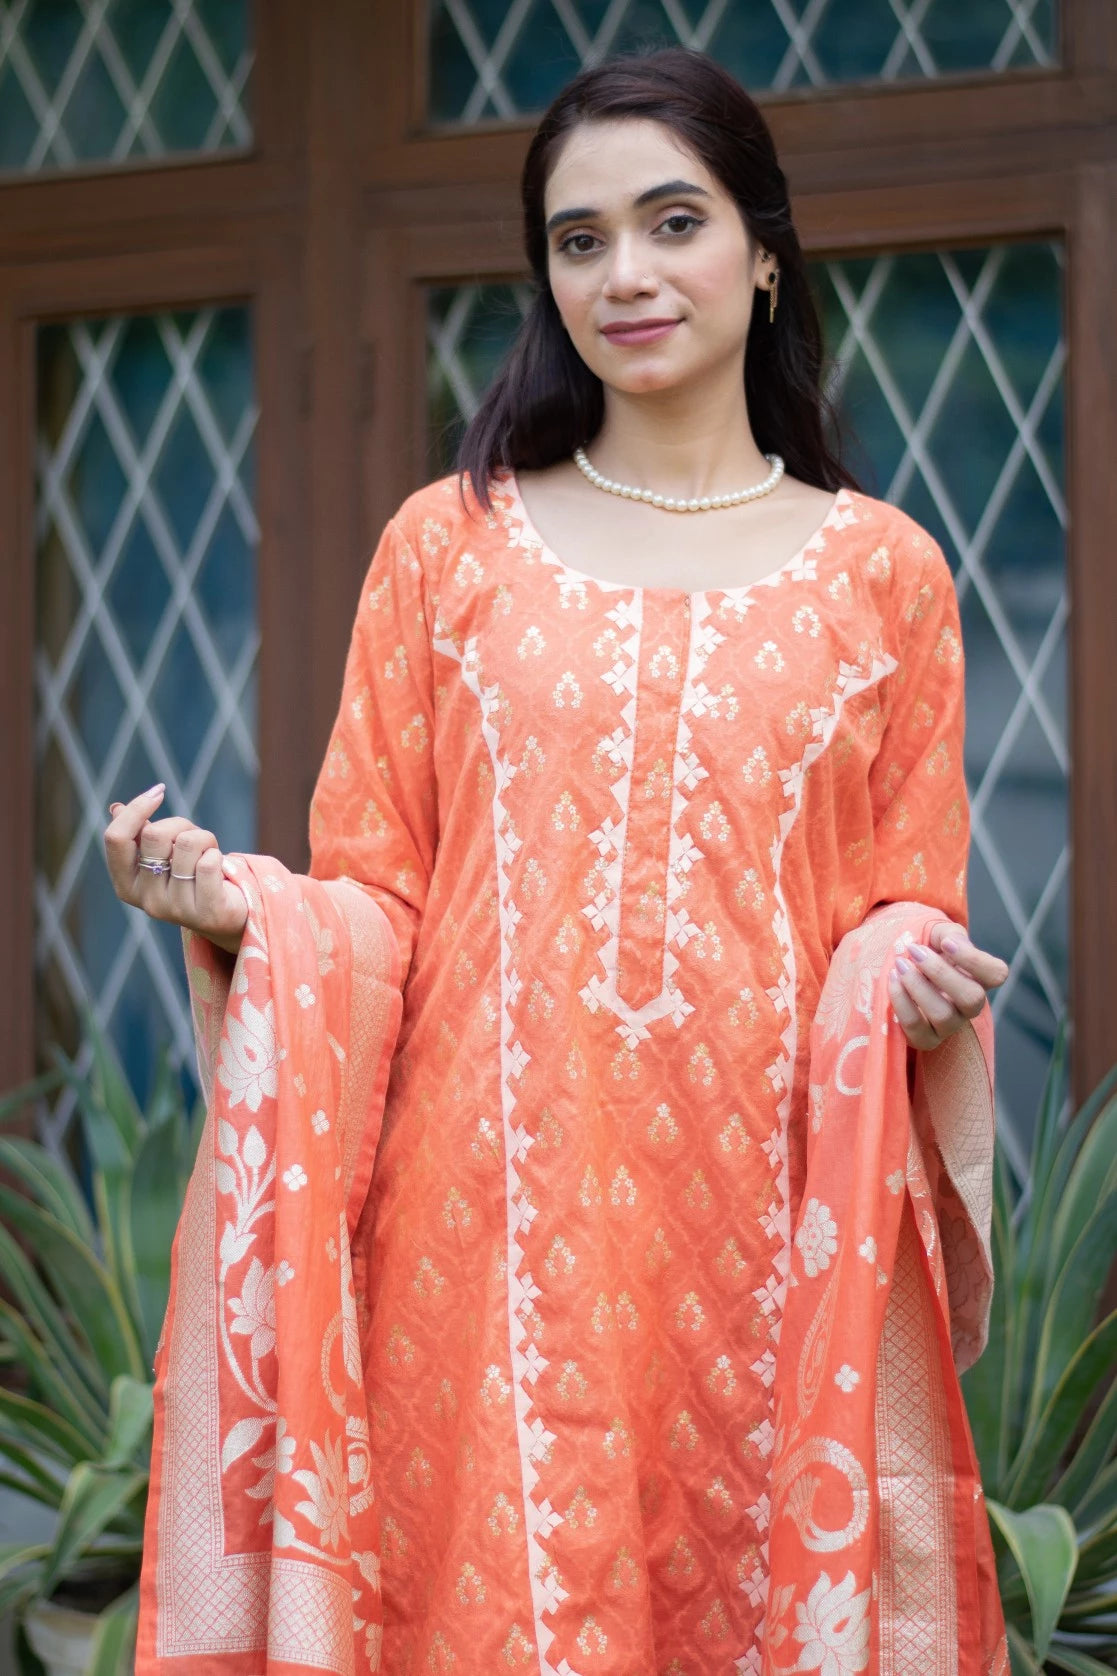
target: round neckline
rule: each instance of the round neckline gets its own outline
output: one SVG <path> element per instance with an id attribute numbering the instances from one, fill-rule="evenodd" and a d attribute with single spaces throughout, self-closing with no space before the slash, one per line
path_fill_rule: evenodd
<path id="1" fill-rule="evenodd" d="M 691 590 L 657 585 L 640 585 L 602 579 L 569 565 L 541 536 L 525 505 L 515 470 L 508 470 L 502 480 L 512 499 L 514 516 L 547 562 L 572 579 L 605 592 L 619 592 L 641 597 L 655 597 L 691 600 L 716 597 L 741 598 L 757 588 L 770 584 L 784 572 L 799 563 L 807 551 L 831 524 L 838 512 L 852 496 L 844 486 L 837 490 L 821 522 L 807 537 L 799 548 L 772 570 L 749 582 L 730 586 Z"/>

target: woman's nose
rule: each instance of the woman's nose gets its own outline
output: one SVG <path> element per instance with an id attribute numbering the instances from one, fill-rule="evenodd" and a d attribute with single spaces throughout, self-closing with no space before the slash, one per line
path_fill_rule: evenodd
<path id="1" fill-rule="evenodd" d="M 606 273 L 605 284 L 606 294 L 617 297 L 629 297 L 642 294 L 654 294 L 658 287 L 653 268 L 640 251 L 627 241 L 619 241 L 615 247 Z"/>

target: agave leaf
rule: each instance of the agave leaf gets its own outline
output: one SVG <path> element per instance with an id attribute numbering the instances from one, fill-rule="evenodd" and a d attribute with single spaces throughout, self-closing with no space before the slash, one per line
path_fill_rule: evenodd
<path id="1" fill-rule="evenodd" d="M 5 1438 L 13 1437 L 25 1446 L 38 1450 L 58 1461 L 68 1469 L 77 1461 L 87 1457 L 89 1451 L 87 1439 L 64 1418 L 41 1403 L 16 1392 L 0 1387 L 0 1449 L 4 1448 Z"/>
<path id="2" fill-rule="evenodd" d="M 125 1375 L 119 1375 L 113 1382 L 110 1397 L 110 1415 L 109 1436 L 102 1463 L 105 1467 L 124 1467 L 149 1440 L 153 1418 L 153 1387 L 148 1383 L 135 1380 Z"/>
<path id="3" fill-rule="evenodd" d="M 130 1669 L 130 1654 L 136 1631 L 138 1616 L 138 1589 L 134 1586 L 100 1614 L 92 1643 L 90 1657 L 85 1676 L 122 1676 Z"/>
<path id="4" fill-rule="evenodd" d="M 1108 1621 L 1117 1623 L 1113 1615 L 1117 1613 L 1117 1576 L 1106 1580 L 1100 1587 L 1079 1593 L 1072 1589 L 1062 1613 L 1061 1622 L 1064 1626 L 1078 1630 L 1089 1629 L 1091 1625 L 1077 1622 L 1082 1619 L 1104 1620 L 1104 1615 L 1109 1615 Z"/>
<path id="5" fill-rule="evenodd" d="M 1117 1242 L 1117 1192 L 1111 1192 L 1092 1214 L 1084 1216 L 1079 1237 L 1071 1247 L 1047 1302 L 1034 1366 L 1032 1394 L 1026 1427 L 1030 1430 L 1094 1323 L 1100 1298 L 1112 1263 L 1114 1246 Z"/>
<path id="6" fill-rule="evenodd" d="M 1057 1027 L 1036 1121 L 1028 1178 L 1033 1200 L 1038 1203 L 1046 1190 L 1058 1150 L 1059 1140 L 1059 1123 L 1066 1101 L 1066 1018 L 1061 1017 Z M 1027 1218 L 1027 1230 L 1021 1229 L 1022 1256 L 1028 1258 L 1035 1229 L 1035 1218 Z"/>
<path id="7" fill-rule="evenodd" d="M 1029 1427 L 1004 1488 L 1003 1500 L 1014 1507 L 1030 1507 L 1044 1496 L 1053 1474 L 1082 1419 L 1085 1408 L 1117 1357 L 1117 1314 L 1117 1310 L 1085 1339 L 1071 1359 L 1043 1411 Z"/>
<path id="8" fill-rule="evenodd" d="M 99 1456 L 104 1440 L 107 1415 L 105 1411 L 79 1382 L 69 1378 L 65 1368 L 59 1368 L 40 1339 L 30 1331 L 19 1314 L 0 1298 L 0 1331 L 17 1349 L 19 1362 L 31 1379 L 36 1395 L 46 1401 L 87 1440 L 87 1453 Z"/>
<path id="9" fill-rule="evenodd" d="M 1083 1496 L 1075 1515 L 1076 1523 L 1083 1540 L 1092 1540 L 1111 1528 L 1117 1528 L 1117 1462 L 1112 1462 L 1098 1474 L 1094 1483 Z"/>
<path id="10" fill-rule="evenodd" d="M 1112 1676 L 1114 1665 L 1102 1663 L 1083 1650 L 1071 1648 L 1058 1641 L 1049 1648 L 1047 1656 L 1048 1663 L 1071 1676 Z"/>
<path id="11" fill-rule="evenodd" d="M 34 1142 L 21 1139 L 0 1139 L 0 1164 L 25 1184 L 40 1205 L 71 1228 L 75 1235 L 91 1247 L 95 1247 L 95 1232 L 82 1194 L 71 1173 L 43 1147 Z"/>
<path id="12" fill-rule="evenodd" d="M 0 1186 L 0 1208 L 9 1223 L 21 1228 L 33 1244 L 37 1256 L 69 1314 L 93 1350 L 101 1381 L 124 1371 L 142 1379 L 144 1371 L 142 1355 L 133 1324 L 116 1284 L 90 1248 L 66 1225 L 14 1191 Z"/>
<path id="13" fill-rule="evenodd" d="M 1083 1586 L 1094 1583 L 1102 1584 L 1108 1582 L 1117 1568 L 1117 1525 L 1108 1524 L 1081 1543 L 1079 1554 L 1078 1577 Z"/>
<path id="14" fill-rule="evenodd" d="M 64 1074 L 57 1069 L 28 1081 L 0 1099 L 0 1126 L 16 1121 L 25 1114 L 29 1105 L 36 1100 L 59 1089 L 65 1080 Z"/>
<path id="15" fill-rule="evenodd" d="M 1117 1189 L 1117 1096 L 1104 1105 L 1093 1124 L 1085 1132 L 1055 1210 L 1050 1235 L 1050 1271 L 1053 1275 L 1061 1270 L 1087 1222 L 1099 1211 L 1104 1199 Z"/>
<path id="16" fill-rule="evenodd" d="M 41 1571 L 37 1568 L 30 1577 L 17 1573 L 0 1580 L 0 1619 L 19 1614 L 30 1601 L 40 1595 L 41 1591 L 40 1585 Z"/>
<path id="17" fill-rule="evenodd" d="M 1079 1517 L 1080 1506 L 1091 1494 L 1117 1448 L 1117 1380 L 1111 1384 L 1066 1469 L 1050 1493 L 1049 1499 L 1067 1507 L 1075 1518 L 1078 1530 L 1088 1529 L 1088 1524 Z"/>
<path id="18" fill-rule="evenodd" d="M 1042 1676 L 1042 1667 L 1036 1660 L 1032 1649 L 1026 1638 L 1013 1623 L 1008 1623 L 1006 1627 L 1011 1666 L 1012 1676 Z"/>
<path id="19" fill-rule="evenodd" d="M 66 1488 L 55 1538 L 44 1570 L 43 1592 L 49 1594 L 72 1569 L 75 1561 L 134 1497 L 142 1492 L 147 1482 L 147 1473 L 117 1471 L 82 1461 L 72 1472 Z"/>
<path id="20" fill-rule="evenodd" d="M 17 1477 L 14 1472 L 6 1471 L 0 1465 L 0 1487 L 41 1505 L 57 1510 L 61 1502 L 62 1486 L 56 1486 L 53 1494 L 38 1479 L 28 1475 Z M 17 1446 L 13 1451 L 4 1450 L 8 1457 L 8 1464 L 26 1472 L 25 1464 L 18 1458 L 21 1453 Z"/>
<path id="21" fill-rule="evenodd" d="M 87 1014 L 85 1022 L 86 1032 L 93 1050 L 94 1070 L 91 1086 L 101 1110 L 118 1132 L 127 1158 L 133 1157 L 146 1126 L 130 1084 L 122 1072 L 115 1054 L 91 1014 Z"/>
<path id="22" fill-rule="evenodd" d="M 38 1562 L 50 1552 L 50 1544 L 29 1544 L 24 1542 L 0 1543 L 0 1579 L 5 1579 L 22 1566 Z"/>
<path id="23" fill-rule="evenodd" d="M 171 1236 L 178 1220 L 182 1202 L 179 1146 L 170 1143 L 166 1124 L 147 1135 L 136 1156 L 130 1199 L 130 1212 L 127 1224 L 130 1265 L 138 1298 L 144 1355 L 148 1367 L 153 1365 L 155 1350 L 168 1306 L 171 1265 Z"/>
<path id="24" fill-rule="evenodd" d="M 86 1400 L 95 1416 L 107 1400 L 108 1390 L 103 1372 L 79 1342 L 46 1287 L 40 1280 L 23 1252 L 0 1221 L 0 1276 L 6 1283 L 49 1359 L 60 1372 L 67 1369 L 74 1375 L 75 1397 Z M 0 1316 L 4 1321 L 8 1337 L 19 1343 L 19 1336 L 11 1331 L 10 1312 L 0 1304 Z"/>
<path id="25" fill-rule="evenodd" d="M 988 1512 L 1008 1547 L 1024 1581 L 1031 1610 L 1032 1645 L 1037 1661 L 1042 1664 L 1074 1576 L 1078 1559 L 1078 1540 L 1073 1521 L 1065 1508 L 1043 1503 L 1019 1513 L 995 1501 L 987 1501 Z"/>

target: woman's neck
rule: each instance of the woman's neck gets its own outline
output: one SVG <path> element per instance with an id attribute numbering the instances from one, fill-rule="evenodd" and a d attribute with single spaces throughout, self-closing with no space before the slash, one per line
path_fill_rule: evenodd
<path id="1" fill-rule="evenodd" d="M 707 388 L 700 393 L 677 390 L 638 395 L 606 389 L 604 425 L 587 450 L 596 469 L 619 482 L 655 489 L 659 493 L 690 499 L 737 489 L 766 477 L 770 468 L 753 438 L 741 380 L 734 389 L 715 394 Z"/>

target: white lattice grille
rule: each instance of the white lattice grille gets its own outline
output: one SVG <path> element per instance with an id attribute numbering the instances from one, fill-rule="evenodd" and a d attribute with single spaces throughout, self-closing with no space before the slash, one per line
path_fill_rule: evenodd
<path id="1" fill-rule="evenodd" d="M 248 310 L 237 308 L 44 326 L 38 344 L 36 752 L 38 761 L 36 901 L 39 1042 L 76 1048 L 85 1009 L 112 1038 L 134 1083 L 142 1092 L 160 1043 L 188 1065 L 193 1053 L 178 932 L 120 904 L 109 886 L 101 838 L 111 798 L 131 797 L 159 779 L 169 787 L 161 814 L 184 814 L 217 832 L 225 849 L 252 848 L 255 830 L 256 522 L 252 446 L 256 423 Z M 67 1100 L 45 1119 L 48 1140 L 60 1146 L 72 1109 Z"/>
<path id="2" fill-rule="evenodd" d="M 999 1096 L 1008 1140 L 1021 1164 L 1058 1019 L 1066 1008 L 1068 912 L 1065 526 L 1063 432 L 1062 250 L 1046 244 L 816 264 L 813 273 L 834 359 L 831 394 L 858 439 L 851 462 L 869 491 L 904 507 L 939 539 L 955 571 L 967 656 L 967 774 L 974 816 L 969 888 L 973 937 L 1010 961 L 1010 978 L 996 996 Z M 471 414 L 527 303 L 525 287 L 488 285 L 436 288 L 429 297 L 429 365 L 434 461 L 446 470 L 464 419 Z"/>
<path id="3" fill-rule="evenodd" d="M 6 0 L 0 0 L 0 171 L 32 171 L 192 151 L 208 152 L 249 146 L 253 135 L 246 100 L 253 55 L 249 40 L 249 0 Z"/>
<path id="4" fill-rule="evenodd" d="M 754 92 L 825 86 L 840 82 L 916 78 L 1051 65 L 1057 60 L 1057 0 L 780 0 L 432 0 L 429 48 L 430 120 L 465 125 L 540 111 L 574 74 L 610 55 L 679 43 L 712 54 Z"/>

